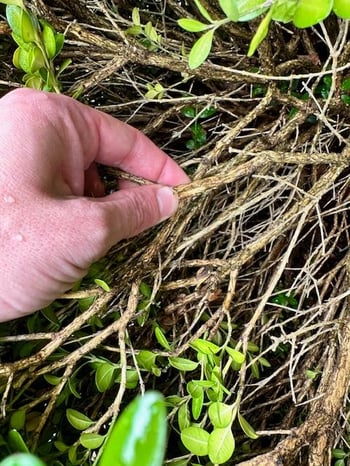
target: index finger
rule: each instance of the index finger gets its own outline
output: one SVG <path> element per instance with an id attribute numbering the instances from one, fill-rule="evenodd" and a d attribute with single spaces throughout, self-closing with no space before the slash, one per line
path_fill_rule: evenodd
<path id="1" fill-rule="evenodd" d="M 125 171 L 165 185 L 174 185 L 189 183 L 189 178 L 176 162 L 167 155 L 140 131 L 102 112 L 69 99 L 70 105 L 78 112 L 80 117 L 75 123 L 84 126 L 78 128 L 78 134 L 83 135 L 80 142 L 83 147 L 83 151 L 89 162 L 95 161 L 108 166 L 117 167 Z"/>

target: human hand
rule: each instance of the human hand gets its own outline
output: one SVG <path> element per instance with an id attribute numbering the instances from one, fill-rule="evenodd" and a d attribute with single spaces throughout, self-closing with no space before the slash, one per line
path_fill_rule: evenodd
<path id="1" fill-rule="evenodd" d="M 0 182 L 0 235 L 1 241 L 0 258 L 1 270 L 0 293 L 0 322 L 23 316 L 47 305 L 85 275 L 91 263 L 99 259 L 116 243 L 122 239 L 131 237 L 169 217 L 176 211 L 178 200 L 171 188 L 154 185 L 131 187 L 127 184 L 118 191 L 106 196 L 95 163 L 113 166 L 164 185 L 171 186 L 189 182 L 188 178 L 181 168 L 139 131 L 103 113 L 82 104 L 68 97 L 25 89 L 21 89 L 9 93 L 0 100 L 0 143 L 1 159 Z M 86 193 L 97 197 L 85 197 Z"/>

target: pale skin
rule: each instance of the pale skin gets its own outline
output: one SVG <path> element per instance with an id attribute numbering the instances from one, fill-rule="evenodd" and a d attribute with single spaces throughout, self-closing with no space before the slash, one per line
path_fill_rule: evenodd
<path id="1" fill-rule="evenodd" d="M 0 292 L 0 322 L 17 318 L 33 312 L 49 304 L 85 275 L 91 263 L 105 255 L 110 248 L 120 240 L 134 236 L 174 214 L 178 206 L 178 198 L 170 187 L 189 182 L 188 177 L 178 165 L 138 130 L 112 117 L 82 104 L 68 97 L 26 89 L 19 89 L 11 92 L 0 100 L 0 144 L 1 158 L 0 181 L 0 259 L 1 269 Z M 96 163 L 119 168 L 133 174 L 154 181 L 155 184 L 136 187 L 125 182 L 117 192 L 106 195 L 96 167 Z"/>

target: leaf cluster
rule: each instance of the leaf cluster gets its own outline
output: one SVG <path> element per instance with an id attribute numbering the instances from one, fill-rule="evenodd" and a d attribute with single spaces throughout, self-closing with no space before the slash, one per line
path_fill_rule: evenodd
<path id="1" fill-rule="evenodd" d="M 62 49 L 64 44 L 64 34 L 56 33 L 52 26 L 44 19 L 38 20 L 34 14 L 28 11 L 20 0 L 2 0 L 1 3 L 6 3 L 6 17 L 9 25 L 12 31 L 12 37 L 18 46 L 13 55 L 13 62 L 16 67 L 25 73 L 23 80 L 26 86 L 32 88 L 42 90 L 60 92 L 60 84 L 58 80 L 59 76 L 66 68 L 70 64 L 70 60 L 64 61 L 56 73 L 54 66 L 54 59 L 58 56 Z"/>
<path id="2" fill-rule="evenodd" d="M 208 57 L 211 49 L 215 31 L 220 27 L 230 22 L 245 22 L 250 21 L 259 16 L 265 14 L 258 27 L 250 43 L 248 52 L 248 56 L 252 56 L 267 35 L 271 21 L 286 23 L 292 22 L 298 28 L 305 28 L 313 26 L 324 20 L 330 15 L 332 11 L 339 17 L 345 19 L 350 19 L 350 3 L 346 0 L 276 0 L 269 2 L 262 0 L 218 0 L 219 5 L 226 18 L 220 19 L 213 19 L 209 13 L 199 0 L 194 0 L 199 12 L 204 19 L 208 21 L 207 23 L 202 22 L 195 19 L 185 18 L 178 20 L 178 25 L 185 30 L 191 32 L 204 32 L 204 34 L 196 41 L 192 47 L 188 58 L 189 62 L 189 68 L 194 69 L 201 65 Z"/>

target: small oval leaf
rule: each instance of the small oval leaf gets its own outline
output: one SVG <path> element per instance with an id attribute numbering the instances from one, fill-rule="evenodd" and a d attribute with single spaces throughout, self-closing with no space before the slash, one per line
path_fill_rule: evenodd
<path id="1" fill-rule="evenodd" d="M 182 18 L 178 20 L 178 25 L 183 29 L 190 32 L 200 32 L 206 30 L 210 25 L 205 24 L 197 20 L 193 19 L 186 18 Z"/>
<path id="2" fill-rule="evenodd" d="M 168 359 L 171 366 L 181 371 L 192 371 L 196 369 L 198 367 L 199 363 L 188 359 L 177 357 L 169 357 Z"/>
<path id="3" fill-rule="evenodd" d="M 247 436 L 252 439 L 256 439 L 260 436 L 258 436 L 253 428 L 243 416 L 239 413 L 238 412 L 238 417 L 239 423 L 242 429 Z"/>
<path id="4" fill-rule="evenodd" d="M 91 426 L 94 422 L 90 418 L 75 409 L 69 408 L 66 411 L 66 416 L 69 422 L 75 429 L 80 430 L 84 430 Z"/>
<path id="5" fill-rule="evenodd" d="M 208 449 L 209 433 L 203 429 L 199 427 L 192 426 L 185 429 L 181 432 L 181 440 L 185 447 L 193 454 L 199 456 L 206 456 L 208 453 Z"/>
<path id="6" fill-rule="evenodd" d="M 91 433 L 82 433 L 79 440 L 81 445 L 85 448 L 91 450 L 99 448 L 102 444 L 104 440 L 105 437 L 102 435 Z"/>
<path id="7" fill-rule="evenodd" d="M 212 424 L 216 428 L 223 428 L 227 427 L 231 424 L 233 416 L 233 407 L 224 403 L 220 402 L 213 402 L 209 407 L 208 412 L 209 418 Z"/>
<path id="8" fill-rule="evenodd" d="M 209 438 L 208 447 L 208 451 L 209 457 L 212 463 L 217 464 L 221 464 L 226 462 L 232 457 L 235 447 L 235 440 L 232 433 L 231 428 L 217 428 L 210 434 Z"/>
<path id="9" fill-rule="evenodd" d="M 190 52 L 189 57 L 189 65 L 190 69 L 194 69 L 200 66 L 207 58 L 211 50 L 214 32 L 214 29 L 211 29 L 201 36 L 194 44 Z"/>
<path id="10" fill-rule="evenodd" d="M 116 369 L 112 363 L 106 362 L 98 365 L 95 375 L 95 383 L 97 388 L 99 392 L 104 392 L 109 389 L 112 385 L 115 379 L 115 375 Z"/>

